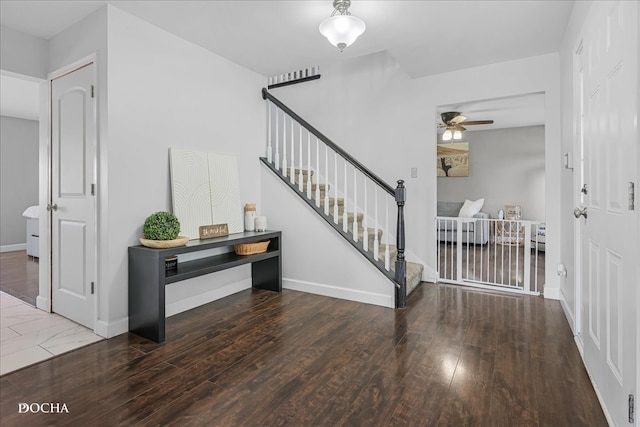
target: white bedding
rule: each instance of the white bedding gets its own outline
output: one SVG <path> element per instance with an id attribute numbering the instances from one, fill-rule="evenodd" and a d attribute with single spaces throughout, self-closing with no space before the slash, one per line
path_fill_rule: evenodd
<path id="1" fill-rule="evenodd" d="M 35 206 L 31 206 L 24 211 L 22 215 L 23 217 L 32 218 L 39 218 L 39 209 L 37 205 Z"/>

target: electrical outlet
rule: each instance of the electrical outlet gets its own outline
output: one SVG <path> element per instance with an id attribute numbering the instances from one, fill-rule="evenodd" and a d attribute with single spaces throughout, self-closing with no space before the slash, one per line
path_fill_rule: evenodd
<path id="1" fill-rule="evenodd" d="M 418 168 L 416 167 L 412 167 L 411 170 L 411 178 L 417 178 L 418 176 Z"/>

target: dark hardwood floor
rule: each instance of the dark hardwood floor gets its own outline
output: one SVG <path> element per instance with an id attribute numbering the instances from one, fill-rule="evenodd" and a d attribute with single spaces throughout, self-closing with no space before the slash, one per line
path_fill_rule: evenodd
<path id="1" fill-rule="evenodd" d="M 287 290 L 281 294 L 257 290 L 247 290 L 167 319 L 167 341 L 160 345 L 128 333 L 51 359 L 0 378 L 1 426 L 42 426 L 47 425 L 94 426 L 170 425 L 185 426 L 545 426 L 607 425 L 559 303 L 544 298 L 484 293 L 459 287 L 423 283 L 409 296 L 407 310 L 394 310 Z M 18 403 L 60 402 L 66 404 L 69 414 L 19 414 Z"/>
<path id="2" fill-rule="evenodd" d="M 11 252 L 0 253 L 0 290 L 24 301 L 33 306 L 36 306 L 36 300 L 39 290 L 38 276 L 39 272 L 38 258 L 28 257 L 26 251 L 15 251 Z"/>

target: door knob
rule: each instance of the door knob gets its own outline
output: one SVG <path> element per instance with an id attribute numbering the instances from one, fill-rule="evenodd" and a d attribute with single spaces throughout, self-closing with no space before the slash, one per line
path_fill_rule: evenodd
<path id="1" fill-rule="evenodd" d="M 58 209 L 58 208 L 57 204 L 52 204 L 54 205 L 49 204 L 48 203 L 46 207 L 47 211 L 57 211 Z"/>
<path id="2" fill-rule="evenodd" d="M 578 218 L 580 218 L 580 216 L 584 216 L 585 220 L 587 217 L 587 207 L 584 207 L 581 209 L 577 207 L 576 207 L 573 212 L 575 217 Z"/>

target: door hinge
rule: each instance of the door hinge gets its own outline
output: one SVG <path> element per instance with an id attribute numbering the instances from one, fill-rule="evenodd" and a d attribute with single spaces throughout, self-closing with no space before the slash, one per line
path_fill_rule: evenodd
<path id="1" fill-rule="evenodd" d="M 634 423 L 635 421 L 634 396 L 633 394 L 629 394 L 628 403 L 628 413 L 629 417 L 628 419 L 629 423 Z"/>
<path id="2" fill-rule="evenodd" d="M 91 186 L 91 195 L 95 195 L 96 184 L 92 183 Z"/>
<path id="3" fill-rule="evenodd" d="M 91 98 L 95 98 L 95 89 L 94 85 L 91 85 Z"/>
<path id="4" fill-rule="evenodd" d="M 94 294 L 95 292 L 95 283 L 93 282 L 91 282 L 91 294 Z"/>
<path id="5" fill-rule="evenodd" d="M 635 210 L 635 186 L 634 182 L 629 182 L 628 187 L 628 209 L 631 210 Z"/>

